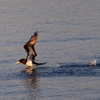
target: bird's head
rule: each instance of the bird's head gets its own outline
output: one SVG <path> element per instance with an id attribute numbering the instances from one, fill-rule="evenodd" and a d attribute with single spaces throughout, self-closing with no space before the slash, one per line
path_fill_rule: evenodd
<path id="1" fill-rule="evenodd" d="M 26 64 L 27 60 L 28 59 L 22 59 L 18 60 L 15 64 L 15 65 L 18 64 L 23 63 L 21 64 Z"/>

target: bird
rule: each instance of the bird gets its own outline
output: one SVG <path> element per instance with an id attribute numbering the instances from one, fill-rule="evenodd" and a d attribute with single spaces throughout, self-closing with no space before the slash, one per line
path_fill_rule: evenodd
<path id="1" fill-rule="evenodd" d="M 35 32 L 34 33 L 28 41 L 23 47 L 25 49 L 27 56 L 26 54 L 26 58 L 22 58 L 18 60 L 17 61 L 15 64 L 20 64 L 21 63 L 27 66 L 24 67 L 26 68 L 26 72 L 32 72 L 32 66 L 43 65 L 47 63 L 48 62 L 40 63 L 35 62 L 35 58 L 37 55 L 35 48 L 35 44 L 37 43 L 38 37 L 38 32 L 37 31 Z"/>

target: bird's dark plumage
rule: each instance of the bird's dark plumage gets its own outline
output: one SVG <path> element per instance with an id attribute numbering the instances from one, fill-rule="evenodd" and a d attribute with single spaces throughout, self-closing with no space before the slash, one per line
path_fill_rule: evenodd
<path id="1" fill-rule="evenodd" d="M 27 60 L 30 53 L 33 55 L 33 60 L 35 60 L 35 58 L 37 55 L 36 51 L 35 50 L 34 45 L 36 44 L 38 37 L 38 35 L 37 30 L 32 37 L 31 35 L 31 38 L 29 40 L 23 47 L 25 50 L 27 54 L 26 58 Z"/>
<path id="2" fill-rule="evenodd" d="M 37 55 L 35 48 L 36 47 L 34 47 L 37 41 L 38 37 L 38 32 L 37 31 L 33 33 L 35 34 L 33 35 L 32 35 L 28 42 L 22 47 L 25 49 L 25 50 L 27 54 L 26 53 L 26 58 L 23 59 L 23 58 L 17 61 L 15 64 L 21 63 L 26 65 L 26 67 L 30 67 L 34 65 L 42 65 L 46 63 L 39 63 L 35 62 L 35 58 Z"/>

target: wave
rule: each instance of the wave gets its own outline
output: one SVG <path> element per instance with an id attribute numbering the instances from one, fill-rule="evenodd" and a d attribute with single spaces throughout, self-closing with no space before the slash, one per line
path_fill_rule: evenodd
<path id="1" fill-rule="evenodd" d="M 32 74 L 26 74 L 25 70 L 24 70 L 17 72 L 14 70 L 11 71 L 11 69 L 4 72 L 2 71 L 0 71 L 0 80 L 7 80 L 8 78 L 8 80 L 12 79 L 10 80 L 15 79 L 20 79 L 31 78 L 42 77 L 46 77 L 61 76 L 79 76 L 77 77 L 84 76 L 100 76 L 100 64 L 98 64 L 95 66 L 82 65 L 70 64 L 72 65 L 67 64 L 61 65 L 63 64 L 58 64 L 56 68 L 55 66 L 53 67 L 49 67 L 45 66 L 41 67 L 41 66 L 36 68 L 35 71 L 34 70 Z"/>
<path id="2" fill-rule="evenodd" d="M 41 78 L 42 75 L 42 77 L 46 77 L 49 76 L 47 77 L 54 76 L 100 76 L 100 72 L 97 70 L 100 70 L 100 64 L 98 64 L 95 66 L 83 65 L 79 65 L 74 64 L 70 65 L 62 65 L 59 67 L 54 67 L 50 68 L 52 67 L 38 68 L 38 74 Z"/>

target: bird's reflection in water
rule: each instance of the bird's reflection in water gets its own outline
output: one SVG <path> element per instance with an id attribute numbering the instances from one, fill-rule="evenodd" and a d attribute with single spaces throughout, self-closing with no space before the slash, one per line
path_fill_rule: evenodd
<path id="1" fill-rule="evenodd" d="M 27 77 L 25 81 L 25 85 L 27 90 L 27 96 L 26 94 L 27 100 L 37 100 L 39 96 L 39 77 L 38 79 L 36 70 L 32 70 L 32 73 L 31 74 L 27 74 Z"/>

